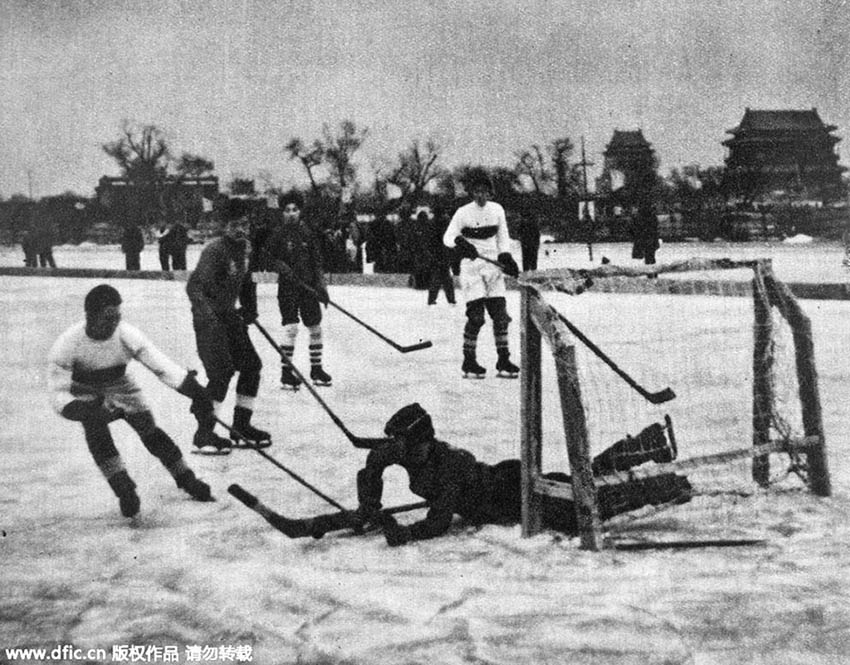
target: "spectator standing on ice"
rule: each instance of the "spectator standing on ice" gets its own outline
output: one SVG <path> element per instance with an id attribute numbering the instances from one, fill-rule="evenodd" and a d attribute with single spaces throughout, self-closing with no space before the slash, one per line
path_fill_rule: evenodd
<path id="1" fill-rule="evenodd" d="M 329 300 L 322 263 L 320 241 L 313 228 L 302 216 L 303 199 L 298 192 L 292 191 L 282 196 L 279 204 L 282 211 L 282 219 L 269 233 L 264 245 L 260 263 L 265 269 L 278 273 L 278 304 L 283 330 L 283 339 L 280 346 L 290 364 L 294 356 L 299 320 L 307 328 L 309 336 L 308 344 L 311 380 L 318 385 L 330 385 L 333 379 L 323 368 L 323 339 L 321 303 L 327 307 Z M 286 362 L 281 362 L 281 387 L 295 389 L 301 384 Z"/>
<path id="2" fill-rule="evenodd" d="M 244 445 L 238 435 L 244 436 L 252 445 L 263 447 L 272 444 L 269 433 L 253 426 L 251 422 L 260 383 L 262 364 L 249 336 L 247 326 L 257 318 L 256 286 L 248 269 L 251 246 L 248 240 L 249 225 L 248 212 L 241 201 L 237 199 L 229 202 L 221 236 L 211 241 L 203 250 L 187 284 L 198 353 L 209 381 L 206 388 L 217 412 L 225 398 L 233 375 L 238 372 L 236 400 L 230 437 L 235 445 Z M 225 454 L 230 452 L 231 442 L 215 433 L 215 416 L 212 412 L 207 419 L 200 421 L 193 443 L 203 454 Z M 242 309 L 236 308 L 237 299 Z"/>
<path id="3" fill-rule="evenodd" d="M 634 223 L 634 241 L 632 253 L 632 258 L 643 259 L 646 265 L 652 265 L 656 263 L 656 252 L 660 246 L 658 226 L 658 221 L 651 202 L 645 201 L 640 203 Z"/>
<path id="4" fill-rule="evenodd" d="M 443 236 L 448 226 L 449 220 L 440 208 L 435 208 L 434 217 L 430 224 L 428 236 L 430 268 L 428 299 L 428 305 L 436 304 L 437 297 L 441 288 L 444 290 L 447 302 L 455 304 L 455 292 L 453 278 L 450 268 L 454 253 L 443 244 Z"/>
<path id="5" fill-rule="evenodd" d="M 520 217 L 518 228 L 518 234 L 521 246 L 522 260 L 522 267 L 523 271 L 536 270 L 541 237 L 539 224 L 535 214 L 525 214 Z"/>
<path id="6" fill-rule="evenodd" d="M 164 220 L 159 226 L 156 232 L 156 236 L 158 241 L 158 255 L 161 268 L 162 271 L 169 271 L 171 267 L 170 265 L 171 251 L 171 229 Z"/>
<path id="7" fill-rule="evenodd" d="M 367 260 L 374 263 L 374 272 L 379 273 L 389 273 L 394 272 L 396 268 L 398 251 L 395 228 L 386 214 L 378 214 L 376 218 L 369 226 L 367 232 Z"/>
<path id="8" fill-rule="evenodd" d="M 25 229 L 21 236 L 20 240 L 24 254 L 24 263 L 25 267 L 37 267 L 38 263 L 38 257 L 35 245 L 33 230 L 29 229 Z"/>
<path id="9" fill-rule="evenodd" d="M 515 277 L 520 273 L 510 253 L 510 240 L 504 209 L 500 204 L 488 200 L 492 190 L 490 179 L 482 170 L 471 174 L 468 184 L 473 200 L 457 209 L 443 237 L 444 244 L 448 247 L 456 248 L 462 259 L 460 267 L 460 282 L 466 305 L 466 322 L 463 335 L 463 356 L 462 373 L 478 378 L 483 378 L 487 370 L 477 362 L 477 341 L 479 332 L 485 321 L 485 310 L 491 317 L 498 359 L 496 369 L 500 376 L 516 377 L 520 369 L 511 362 L 508 344 L 508 327 L 511 319 L 506 310 L 506 289 L 504 273 Z M 497 261 L 502 265 L 502 269 L 490 262 Z"/>
<path id="10" fill-rule="evenodd" d="M 47 222 L 34 226 L 34 236 L 33 240 L 35 249 L 40 267 L 47 267 L 56 268 L 56 263 L 53 254 L 53 232 L 51 227 Z"/>
<path id="11" fill-rule="evenodd" d="M 121 249 L 125 256 L 125 268 L 129 271 L 136 271 L 140 270 L 140 256 L 144 248 L 145 242 L 144 236 L 142 231 L 136 224 L 131 222 L 125 225 L 122 238 Z"/>
<path id="12" fill-rule="evenodd" d="M 141 507 L 135 484 L 130 477 L 116 448 L 108 426 L 111 421 L 123 419 L 133 428 L 148 451 L 160 460 L 180 488 L 198 501 L 213 501 L 209 485 L 198 479 L 185 462 L 180 450 L 169 436 L 157 425 L 138 385 L 125 371 L 129 362 L 134 359 L 144 365 L 165 384 L 192 398 L 192 410 L 199 419 L 212 411 L 212 404 L 192 373 L 182 369 L 156 348 L 140 330 L 121 320 L 121 297 L 117 290 L 104 283 L 90 290 L 85 299 L 85 320 L 71 326 L 56 341 L 49 354 L 49 386 L 54 407 L 65 419 L 80 422 L 92 457 L 119 500 L 120 510 L 125 517 L 133 517 Z"/>
<path id="13" fill-rule="evenodd" d="M 176 221 L 169 232 L 170 240 L 171 270 L 187 270 L 186 254 L 187 247 L 191 242 L 187 229 L 181 222 Z"/>

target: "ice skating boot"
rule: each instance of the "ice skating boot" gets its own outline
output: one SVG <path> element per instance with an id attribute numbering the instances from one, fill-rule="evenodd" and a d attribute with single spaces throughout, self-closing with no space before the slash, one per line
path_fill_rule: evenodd
<path id="1" fill-rule="evenodd" d="M 318 386 L 330 386 L 332 382 L 332 377 L 323 369 L 322 365 L 312 365 L 310 376 L 314 384 Z"/>
<path id="2" fill-rule="evenodd" d="M 483 379 L 486 374 L 486 369 L 477 362 L 475 351 L 465 351 L 462 366 L 462 371 L 465 378 L 474 378 Z"/>
<path id="3" fill-rule="evenodd" d="M 231 453 L 231 441 L 216 434 L 211 426 L 199 426 L 193 438 L 193 444 L 194 448 L 193 453 L 203 455 L 225 455 Z"/>
<path id="4" fill-rule="evenodd" d="M 655 423 L 647 427 L 634 437 L 628 436 L 614 444 L 593 459 L 592 468 L 594 475 L 601 475 L 612 472 L 626 470 L 649 461 L 660 463 L 672 462 L 676 457 L 677 453 L 672 432 L 672 425 L 668 416 L 666 426 L 659 423 Z M 671 437 L 668 443 L 667 433 Z"/>
<path id="5" fill-rule="evenodd" d="M 119 505 L 121 512 L 124 517 L 133 517 L 138 514 L 140 507 L 140 500 L 135 490 L 136 486 L 125 470 L 120 470 L 108 479 L 108 483 L 119 500 Z"/>
<path id="6" fill-rule="evenodd" d="M 250 421 L 253 413 L 250 409 L 236 405 L 234 409 L 233 427 L 230 434 L 233 447 L 240 448 L 265 448 L 271 446 L 271 438 L 269 433 L 253 426 Z"/>
<path id="7" fill-rule="evenodd" d="M 177 486 L 191 496 L 195 500 L 204 502 L 215 501 L 211 494 L 210 486 L 206 483 L 197 478 L 192 470 L 187 468 L 178 475 L 175 479 Z"/>
<path id="8" fill-rule="evenodd" d="M 498 359 L 496 365 L 497 375 L 501 378 L 517 378 L 520 368 L 510 361 L 510 352 L 506 349 L 498 349 Z"/>
<path id="9" fill-rule="evenodd" d="M 286 365 L 282 365 L 280 382 L 283 389 L 297 391 L 302 381 L 293 372 L 290 366 Z"/>

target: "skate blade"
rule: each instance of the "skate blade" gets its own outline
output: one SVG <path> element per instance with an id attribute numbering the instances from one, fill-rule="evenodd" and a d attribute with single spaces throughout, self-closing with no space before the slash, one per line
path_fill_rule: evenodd
<path id="1" fill-rule="evenodd" d="M 285 384 L 281 384 L 281 390 L 285 391 L 296 392 L 299 390 L 301 384 L 297 385 Z"/>
<path id="2" fill-rule="evenodd" d="M 270 447 L 272 444 L 271 440 L 267 440 L 259 442 L 245 442 L 240 440 L 238 441 L 233 441 L 232 446 L 233 449 L 250 449 L 254 448 L 259 449 L 264 449 Z"/>
<path id="3" fill-rule="evenodd" d="M 217 448 L 214 446 L 205 446 L 198 448 L 193 448 L 191 451 L 192 454 L 207 456 L 218 456 L 229 455 L 232 449 L 228 448 Z"/>
<path id="4" fill-rule="evenodd" d="M 315 381 L 315 380 L 312 382 L 314 386 L 324 387 L 328 387 L 332 386 L 332 382 L 327 382 Z"/>
<path id="5" fill-rule="evenodd" d="M 485 379 L 487 375 L 483 373 L 481 374 L 466 372 L 462 375 L 464 379 Z"/>
<path id="6" fill-rule="evenodd" d="M 496 374 L 497 378 L 508 379 L 517 379 L 519 375 L 518 373 L 500 372 Z"/>

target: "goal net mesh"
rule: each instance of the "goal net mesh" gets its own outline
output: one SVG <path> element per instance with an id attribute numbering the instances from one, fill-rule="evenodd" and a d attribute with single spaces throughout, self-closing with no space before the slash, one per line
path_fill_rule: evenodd
<path id="1" fill-rule="evenodd" d="M 790 493 L 805 489 L 810 479 L 806 456 L 799 446 L 806 438 L 798 366 L 799 354 L 786 313 L 770 303 L 761 275 L 765 272 L 773 279 L 768 262 L 694 261 L 659 267 L 652 273 L 608 266 L 592 271 L 539 271 L 523 277 L 523 284 L 551 317 L 571 327 L 558 343 L 572 346 L 601 517 L 606 531 L 613 536 L 674 529 L 719 537 L 742 529 L 742 501 L 758 502 L 768 491 Z M 542 473 L 570 471 L 556 364 L 545 350 L 552 342 L 544 332 L 541 378 Z M 768 446 L 775 452 L 757 456 L 757 483 L 754 477 L 753 443 Z M 676 396 L 659 404 L 666 388 Z M 691 491 L 682 491 L 681 477 L 686 478 Z M 804 391 L 817 393 L 817 386 L 806 385 Z"/>

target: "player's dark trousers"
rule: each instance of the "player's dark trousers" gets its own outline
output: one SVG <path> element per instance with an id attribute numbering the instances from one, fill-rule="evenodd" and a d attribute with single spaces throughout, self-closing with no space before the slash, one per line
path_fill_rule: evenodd
<path id="1" fill-rule="evenodd" d="M 531 270 L 536 270 L 537 268 L 539 249 L 539 245 L 535 244 L 523 244 L 521 247 L 522 261 L 523 271 Z"/>
<path id="2" fill-rule="evenodd" d="M 162 271 L 170 271 L 169 261 L 170 263 L 170 253 L 167 248 L 160 245 L 159 250 L 159 259 Z"/>
<path id="3" fill-rule="evenodd" d="M 428 303 L 435 303 L 440 289 L 444 290 L 448 303 L 455 303 L 455 292 L 453 279 L 449 267 L 445 265 L 431 267 L 428 296 Z"/>
<path id="4" fill-rule="evenodd" d="M 137 253 L 130 252 L 125 255 L 125 266 L 127 271 L 133 270 L 135 271 L 140 270 L 140 255 L 141 254 Z"/>
<path id="5" fill-rule="evenodd" d="M 168 470 L 173 472 L 182 455 L 180 450 L 169 436 L 157 426 L 151 413 L 145 412 L 124 415 L 124 419 L 136 432 L 149 452 L 160 460 Z M 108 424 L 102 421 L 83 421 L 82 425 L 84 429 L 86 441 L 95 463 L 102 469 L 109 464 L 109 460 L 119 457 Z"/>
<path id="6" fill-rule="evenodd" d="M 224 401 L 233 373 L 239 372 L 236 389 L 238 394 L 250 397 L 257 396 L 262 364 L 249 336 L 247 327 L 235 310 L 223 315 L 219 322 L 220 326 L 210 327 L 202 322 L 194 321 L 198 352 L 209 381 L 207 388 L 210 398 L 218 402 Z"/>
<path id="7" fill-rule="evenodd" d="M 299 315 L 303 324 L 308 327 L 318 325 L 322 320 L 322 314 L 319 300 L 312 294 L 295 284 L 286 281 L 285 283 L 279 283 L 277 296 L 282 325 L 286 325 L 299 322 Z"/>

